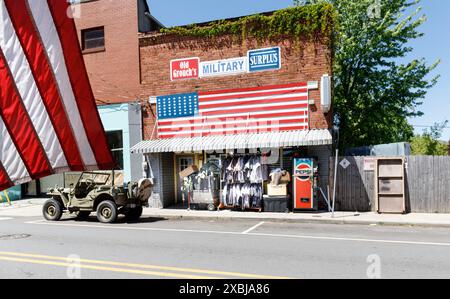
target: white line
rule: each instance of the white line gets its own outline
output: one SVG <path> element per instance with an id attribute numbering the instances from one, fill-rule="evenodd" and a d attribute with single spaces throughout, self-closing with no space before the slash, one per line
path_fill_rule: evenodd
<path id="1" fill-rule="evenodd" d="M 0 221 L 12 220 L 14 218 L 4 217 L 0 217 Z"/>
<path id="2" fill-rule="evenodd" d="M 425 242 L 416 241 L 398 240 L 369 239 L 350 238 L 336 237 L 322 237 L 303 235 L 292 235 L 274 234 L 254 233 L 250 234 L 251 235 L 257 236 L 280 237 L 292 238 L 311 239 L 321 240 L 344 241 L 365 242 L 384 243 L 397 244 L 420 245 L 443 246 L 450 246 L 450 243 Z"/>
<path id="3" fill-rule="evenodd" d="M 265 223 L 266 222 L 261 222 L 252 227 L 248 229 L 241 233 L 243 234 L 247 234 L 257 228 Z"/>
<path id="4" fill-rule="evenodd" d="M 111 226 L 97 225 L 92 225 L 72 224 L 68 224 L 53 222 L 48 222 L 44 220 L 25 222 L 27 224 L 49 225 L 56 226 L 79 227 L 99 228 L 106 229 L 111 229 L 132 230 L 155 231 L 181 232 L 201 233 L 218 234 L 241 234 L 238 232 L 213 231 L 201 230 L 176 229 L 153 228 L 143 227 L 129 227 L 110 225 Z"/>
<path id="5" fill-rule="evenodd" d="M 147 231 L 181 232 L 212 234 L 220 234 L 253 236 L 268 237 L 303 239 L 333 241 L 367 242 L 376 243 L 398 244 L 409 245 L 441 246 L 450 247 L 450 243 L 426 242 L 402 240 L 367 239 L 337 237 L 330 237 L 324 236 L 324 237 L 304 235 L 269 234 L 263 233 L 246 233 L 238 232 L 216 231 L 197 230 L 175 229 L 152 228 L 140 227 L 109 226 L 95 225 L 69 224 L 57 223 L 53 223 L 42 220 L 25 222 L 27 224 L 50 225 L 56 226 L 77 227 L 99 228 L 106 229 L 138 230 Z"/>

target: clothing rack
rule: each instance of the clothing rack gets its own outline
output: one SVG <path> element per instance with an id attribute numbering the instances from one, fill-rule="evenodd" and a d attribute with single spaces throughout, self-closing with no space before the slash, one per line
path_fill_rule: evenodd
<path id="1" fill-rule="evenodd" d="M 261 182 L 252 183 L 248 178 L 243 181 L 239 181 L 232 183 L 227 183 L 224 185 L 225 182 L 228 182 L 227 178 L 223 175 L 228 171 L 223 167 L 226 167 L 223 162 L 224 160 L 232 158 L 249 157 L 261 157 L 261 152 L 255 153 L 245 153 L 247 154 L 237 153 L 232 155 L 228 154 L 221 154 L 220 157 L 222 165 L 222 169 L 220 179 L 220 187 L 221 191 L 220 198 L 220 208 L 231 209 L 248 210 L 262 212 L 262 203 L 264 191 L 264 181 L 261 176 Z M 237 202 L 241 204 L 236 204 L 236 201 L 233 201 L 233 205 L 229 205 L 229 201 L 227 201 L 227 198 L 223 196 L 224 191 L 225 187 L 227 192 L 230 185 L 233 186 L 239 185 L 239 192 L 244 188 L 249 188 L 248 192 L 258 191 L 250 189 L 258 185 L 260 195 L 258 200 L 259 204 L 259 207 L 250 206 L 255 199 L 253 197 L 251 204 L 248 198 L 244 199 L 244 197 L 240 194 L 240 200 Z M 249 201 L 248 205 L 244 204 Z M 249 194 L 244 195 L 249 197 Z"/>

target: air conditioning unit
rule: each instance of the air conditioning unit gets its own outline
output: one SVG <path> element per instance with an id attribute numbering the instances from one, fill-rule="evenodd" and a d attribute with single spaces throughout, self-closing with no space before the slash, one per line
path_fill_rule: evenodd
<path id="1" fill-rule="evenodd" d="M 321 92 L 321 103 L 322 109 L 324 113 L 328 113 L 330 111 L 331 107 L 332 100 L 331 89 L 332 89 L 331 85 L 332 77 L 327 74 L 326 74 L 322 76 L 321 81 L 321 88 L 320 86 Z"/>

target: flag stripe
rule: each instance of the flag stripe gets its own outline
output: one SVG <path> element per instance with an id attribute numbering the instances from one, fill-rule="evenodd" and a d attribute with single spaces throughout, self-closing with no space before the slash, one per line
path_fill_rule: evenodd
<path id="1" fill-rule="evenodd" d="M 26 167 L 24 164 L 20 154 L 18 152 L 7 130 L 2 118 L 0 117 L 0 134 L 1 138 L 0 149 L 0 161 L 3 165 L 10 179 L 15 185 L 18 184 L 23 183 L 29 180 L 30 176 Z"/>
<path id="2" fill-rule="evenodd" d="M 0 52 L 0 114 L 11 137 L 26 166 L 31 178 L 35 179 L 52 174 L 52 170 L 44 150 L 31 121 L 28 115 L 15 85 L 2 50 Z"/>
<path id="3" fill-rule="evenodd" d="M 262 133 L 276 131 L 282 131 L 303 130 L 307 130 L 309 126 L 286 126 L 288 127 L 283 127 L 263 129 L 252 129 L 240 130 L 230 131 L 226 133 L 228 134 L 243 134 Z M 159 136 L 159 137 L 163 139 L 182 138 L 189 138 L 207 136 L 220 136 L 224 135 L 224 133 L 219 131 L 217 132 L 212 132 L 207 134 L 197 132 L 193 133 L 175 134 L 168 134 L 164 133 Z"/>
<path id="4" fill-rule="evenodd" d="M 307 122 L 307 117 L 303 117 L 293 116 L 294 117 L 272 118 L 264 118 L 260 119 L 248 118 L 223 118 L 215 119 L 213 118 L 209 119 L 205 119 L 202 121 L 188 121 L 184 123 L 170 124 L 164 124 L 159 123 L 159 127 L 162 132 L 165 129 L 180 129 L 188 127 L 191 128 L 198 127 L 215 126 L 228 124 L 226 125 L 247 125 L 253 123 L 257 123 L 261 124 L 268 123 L 290 123 Z"/>
<path id="5" fill-rule="evenodd" d="M 96 106 L 94 97 L 85 66 L 80 47 L 73 46 L 78 44 L 78 39 L 75 24 L 73 19 L 67 17 L 67 13 L 70 5 L 67 1 L 55 0 L 47 0 L 48 8 L 57 31 L 63 51 L 63 56 L 65 60 L 70 81 L 76 101 L 89 143 L 94 154 L 97 166 L 103 169 L 109 169 L 114 168 L 115 164 L 108 146 L 105 132 Z M 42 1 L 30 1 L 28 2 L 40 2 Z"/>
<path id="6" fill-rule="evenodd" d="M 218 91 L 204 92 L 199 92 L 199 96 L 218 95 L 222 94 L 239 93 L 247 92 L 262 91 L 272 89 L 284 89 L 302 87 L 306 87 L 309 85 L 305 82 L 300 83 L 287 84 L 279 85 L 275 85 L 256 87 L 237 89 L 231 89 Z"/>
<path id="7" fill-rule="evenodd" d="M 222 100 L 227 100 L 239 98 L 244 98 L 265 97 L 279 95 L 284 95 L 288 96 L 294 94 L 307 94 L 308 89 L 301 87 L 303 88 L 297 89 L 293 89 L 289 88 L 272 90 L 257 92 L 258 93 L 252 92 L 228 93 L 228 94 L 209 96 L 205 96 L 200 93 L 201 101 L 202 103 L 206 103 L 211 102 Z"/>
<path id="8" fill-rule="evenodd" d="M 70 122 L 75 134 L 76 141 L 82 157 L 83 163 L 86 168 L 96 164 L 96 160 L 86 134 L 84 125 L 80 116 L 80 110 L 77 104 L 74 93 L 70 82 L 62 47 L 54 24 L 48 6 L 45 1 L 28 1 L 28 3 L 31 13 L 48 56 L 62 99 L 64 103 L 65 109 L 68 113 Z M 74 45 L 70 51 L 74 51 Z M 62 17 L 67 18 L 65 13 Z M 86 112 L 90 113 L 90 110 Z"/>
<path id="9" fill-rule="evenodd" d="M 15 28 L 22 28 L 17 33 L 17 38 L 14 33 L 14 28 L 10 28 L 11 32 L 10 36 L 14 39 L 19 39 L 22 46 L 16 53 L 25 55 L 32 73 L 35 83 L 31 81 L 34 89 L 36 84 L 39 92 L 33 92 L 37 98 L 41 95 L 41 99 L 37 99 L 37 103 L 42 101 L 45 107 L 39 107 L 43 112 L 47 111 L 50 124 L 44 127 L 44 133 L 49 133 L 48 140 L 53 141 L 56 145 L 52 153 L 62 156 L 60 163 L 52 161 L 51 154 L 49 156 L 54 169 L 64 167 L 66 171 L 68 165 L 71 170 L 81 171 L 84 169 L 82 160 L 73 131 L 64 106 L 50 65 L 46 53 L 31 16 L 28 5 L 26 0 L 5 0 L 11 20 Z M 8 25 L 4 23 L 5 28 Z"/>
<path id="10" fill-rule="evenodd" d="M 289 105 L 281 105 L 279 104 L 275 105 L 271 104 L 263 105 L 256 107 L 239 107 L 241 108 L 230 107 L 230 110 L 226 109 L 221 109 L 218 110 L 216 109 L 208 111 L 201 112 L 202 115 L 210 116 L 211 115 L 217 115 L 222 114 L 225 110 L 229 113 L 248 113 L 254 111 L 260 111 L 264 109 L 262 108 L 281 109 L 288 109 L 303 108 L 307 108 L 307 104 L 306 104 L 302 102 L 301 102 Z"/>
<path id="11" fill-rule="evenodd" d="M 13 186 L 13 184 L 8 175 L 1 162 L 0 163 L 0 190 L 3 190 Z"/>
<path id="12" fill-rule="evenodd" d="M 207 129 L 196 129 L 190 130 L 186 129 L 176 130 L 166 130 L 160 131 L 160 134 L 185 134 L 204 133 L 209 134 L 214 132 L 221 133 L 232 132 L 237 130 L 241 130 L 245 131 L 250 130 L 263 130 L 279 128 L 294 127 L 301 127 L 305 126 L 305 123 L 295 124 L 293 123 L 289 125 L 277 123 L 272 124 L 266 124 L 262 125 L 258 124 L 250 124 L 250 126 L 225 125 L 221 126 L 212 126 Z"/>
<path id="13" fill-rule="evenodd" d="M 240 106 L 238 105 L 266 104 L 285 102 L 303 101 L 307 100 L 307 95 L 302 96 L 296 96 L 292 97 L 282 96 L 264 97 L 258 98 L 254 98 L 242 100 L 228 101 L 205 105 L 200 103 L 199 107 L 204 110 L 208 109 L 230 107 L 230 105 L 233 105 Z"/>

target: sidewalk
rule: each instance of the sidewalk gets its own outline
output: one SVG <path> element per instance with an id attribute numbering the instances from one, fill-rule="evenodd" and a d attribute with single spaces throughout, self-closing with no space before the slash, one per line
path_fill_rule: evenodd
<path id="1" fill-rule="evenodd" d="M 349 224 L 380 225 L 424 226 L 450 227 L 450 214 L 422 214 L 416 213 L 404 215 L 379 214 L 371 212 L 360 213 L 350 212 L 336 212 L 333 219 L 331 213 L 267 213 L 245 212 L 237 212 L 228 210 L 216 211 L 212 212 L 208 211 L 172 209 L 164 209 L 144 208 L 143 217 L 158 217 L 172 219 L 198 219 L 229 220 L 234 219 L 285 222 L 308 223 Z M 0 204 L 0 217 L 33 217 L 42 216 L 42 204 L 46 199 L 36 198 L 13 202 L 11 207 L 7 204 Z"/>

